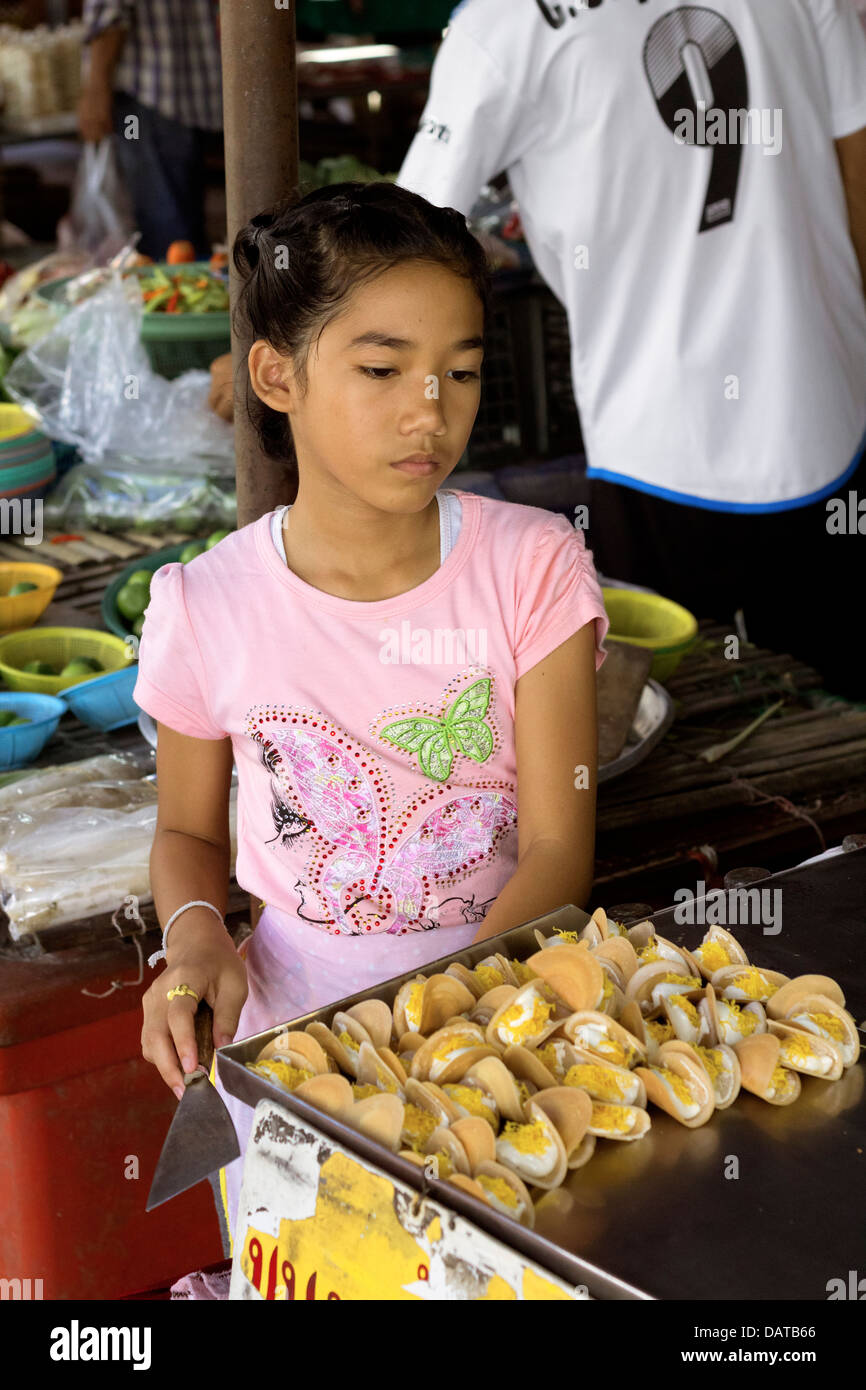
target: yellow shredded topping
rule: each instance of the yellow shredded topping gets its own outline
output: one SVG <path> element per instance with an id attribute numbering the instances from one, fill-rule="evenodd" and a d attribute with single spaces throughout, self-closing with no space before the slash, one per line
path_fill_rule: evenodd
<path id="1" fill-rule="evenodd" d="M 613 995 L 614 987 L 613 981 L 609 974 L 605 971 L 604 976 L 602 1004 L 607 1003 Z"/>
<path id="2" fill-rule="evenodd" d="M 651 1069 L 658 1075 L 664 1079 L 673 1091 L 677 1098 L 685 1105 L 690 1106 L 696 1101 L 685 1080 L 674 1072 L 664 1067 L 655 1067 Z"/>
<path id="3" fill-rule="evenodd" d="M 470 1036 L 460 1033 L 456 1033 L 448 1036 L 438 1044 L 433 1053 L 434 1060 L 444 1061 L 450 1058 L 455 1054 L 475 1046 L 479 1045 L 478 1040 L 474 1035 Z"/>
<path id="4" fill-rule="evenodd" d="M 532 1093 L 527 1082 L 526 1081 L 518 1080 L 516 1084 L 521 1103 L 525 1105 L 526 1102 L 530 1097 Z"/>
<path id="5" fill-rule="evenodd" d="M 578 1064 L 569 1068 L 564 1077 L 564 1084 L 586 1090 L 591 1095 L 603 1100 L 614 1102 L 621 1102 L 626 1092 L 626 1078 L 601 1065 Z"/>
<path id="6" fill-rule="evenodd" d="M 478 1089 L 467 1085 L 447 1084 L 441 1088 L 456 1104 L 473 1115 L 488 1120 L 495 1131 L 499 1128 L 495 1102 Z"/>
<path id="7" fill-rule="evenodd" d="M 418 1153 L 428 1141 L 438 1123 L 437 1118 L 433 1113 L 411 1103 L 407 1103 L 404 1107 L 404 1116 L 402 1134 L 402 1142 Z"/>
<path id="8" fill-rule="evenodd" d="M 445 1150 L 439 1150 L 433 1155 L 438 1161 L 438 1177 L 444 1179 L 452 1175 L 454 1171 L 450 1156 Z"/>
<path id="9" fill-rule="evenodd" d="M 553 1005 L 537 997 L 533 1003 L 532 1012 L 528 1017 L 524 1017 L 524 1006 L 519 1003 L 512 1004 L 501 1017 L 497 1026 L 500 1031 L 505 1030 L 518 1040 L 533 1036 L 544 1029 L 548 1023 Z"/>
<path id="10" fill-rule="evenodd" d="M 774 1070 L 770 1078 L 769 1089 L 774 1091 L 776 1095 L 783 1095 L 788 1093 L 792 1088 L 794 1084 L 792 1077 L 792 1073 L 779 1064 Z"/>
<path id="11" fill-rule="evenodd" d="M 739 1005 L 733 1001 L 726 1000 L 719 1003 L 724 1006 L 720 1009 L 720 1021 L 727 1022 L 728 1026 L 734 1028 L 743 1036 L 750 1036 L 758 1026 L 758 1018 L 756 1014 L 743 1011 Z"/>
<path id="12" fill-rule="evenodd" d="M 505 983 L 505 978 L 503 972 L 492 965 L 480 965 L 475 968 L 473 973 L 478 982 L 486 992 Z"/>
<path id="13" fill-rule="evenodd" d="M 476 1179 L 485 1191 L 501 1203 L 513 1209 L 517 1209 L 521 1204 L 520 1199 L 512 1186 L 503 1178 L 486 1175 L 479 1175 Z"/>
<path id="14" fill-rule="evenodd" d="M 590 1128 L 598 1128 L 615 1133 L 628 1133 L 634 1126 L 634 1114 L 630 1108 L 619 1105 L 593 1103 Z"/>
<path id="15" fill-rule="evenodd" d="M 538 1058 L 542 1063 L 556 1078 L 561 1078 L 563 1071 L 559 1058 L 558 1052 L 555 1044 L 550 1042 L 545 1044 L 535 1052 Z"/>
<path id="16" fill-rule="evenodd" d="M 356 1052 L 360 1051 L 360 1043 L 356 1041 L 348 1031 L 346 1029 L 338 1035 L 338 1039 L 346 1049 Z"/>
<path id="17" fill-rule="evenodd" d="M 275 1081 L 286 1089 L 292 1091 L 304 1081 L 312 1077 L 314 1073 L 309 1070 L 293 1066 L 287 1062 L 274 1059 L 269 1059 L 262 1062 L 245 1064 L 251 1071 L 268 1079 Z"/>
<path id="18" fill-rule="evenodd" d="M 511 1145 L 517 1152 L 538 1154 L 545 1152 L 550 1146 L 550 1137 L 544 1124 L 540 1121 L 523 1124 L 508 1121 L 505 1125 L 501 1137 Z"/>
<path id="19" fill-rule="evenodd" d="M 816 1055 L 814 1047 L 805 1035 L 795 1036 L 791 1033 L 782 1043 L 781 1055 L 784 1060 L 800 1064 L 804 1064 L 815 1059 Z"/>
<path id="20" fill-rule="evenodd" d="M 652 936 L 646 945 L 637 952 L 637 956 L 641 965 L 645 965 L 664 958 L 658 946 L 656 938 Z"/>
<path id="21" fill-rule="evenodd" d="M 670 1022 L 658 1020 L 644 1020 L 644 1027 L 653 1039 L 660 1044 L 674 1038 L 675 1034 L 673 1026 Z"/>
<path id="22" fill-rule="evenodd" d="M 695 1027 L 699 1027 L 700 1021 L 698 1011 L 694 1004 L 683 995 L 678 994 L 668 996 L 668 1002 L 670 1006 L 675 1006 L 683 1010 L 691 1024 Z"/>
<path id="23" fill-rule="evenodd" d="M 715 1049 L 698 1046 L 695 1049 L 702 1061 L 711 1079 L 715 1083 L 725 1070 L 722 1053 Z"/>
<path id="24" fill-rule="evenodd" d="M 569 931 L 562 929 L 554 929 L 554 934 L 563 942 L 577 944 L 579 940 L 579 933 L 576 931 Z"/>
<path id="25" fill-rule="evenodd" d="M 423 1002 L 423 996 L 427 981 L 415 981 L 410 987 L 409 994 L 404 1009 L 406 1020 L 409 1026 L 413 1031 L 418 1029 L 420 1025 Z"/>
<path id="26" fill-rule="evenodd" d="M 704 943 L 696 949 L 693 953 L 707 971 L 711 974 L 718 970 L 727 966 L 732 963 L 728 950 L 719 941 L 712 940 Z"/>
<path id="27" fill-rule="evenodd" d="M 399 1094 L 400 1088 L 396 1076 L 384 1065 L 380 1064 L 377 1068 L 376 1073 L 378 1086 L 389 1094 Z"/>
<path id="28" fill-rule="evenodd" d="M 822 1012 L 805 1015 L 826 1032 L 830 1034 L 833 1039 L 839 1042 L 846 1042 L 846 1032 L 842 1021 L 833 1015 Z"/>
<path id="29" fill-rule="evenodd" d="M 653 988 L 660 983 L 681 983 L 683 989 L 701 988 L 701 980 L 690 975 L 686 976 L 673 970 L 666 973 L 659 978 L 653 981 Z"/>
<path id="30" fill-rule="evenodd" d="M 630 1066 L 633 1054 L 631 1048 L 627 1048 L 616 1039 L 606 1036 L 596 1044 L 591 1045 L 584 1043 L 586 1050 L 603 1055 L 605 1059 L 626 1067 Z"/>
<path id="31" fill-rule="evenodd" d="M 518 980 L 521 985 L 537 978 L 536 973 L 529 965 L 523 962 L 516 961 L 512 961 L 511 966 Z"/>
<path id="32" fill-rule="evenodd" d="M 773 986 L 759 970 L 746 970 L 734 976 L 728 983 L 727 988 L 736 987 L 751 1000 L 763 1000 L 776 992 L 778 986 Z"/>
<path id="33" fill-rule="evenodd" d="M 377 1086 L 370 1084 L 364 1084 L 354 1083 L 352 1087 L 353 1094 L 356 1100 L 364 1099 L 381 1093 Z"/>

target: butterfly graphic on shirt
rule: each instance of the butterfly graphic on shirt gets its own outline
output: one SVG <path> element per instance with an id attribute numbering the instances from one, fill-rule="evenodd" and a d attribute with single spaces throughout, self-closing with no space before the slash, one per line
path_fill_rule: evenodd
<path id="1" fill-rule="evenodd" d="M 379 737 L 406 752 L 417 755 L 421 771 L 431 779 L 444 782 L 450 776 L 455 755 L 461 754 L 480 764 L 489 759 L 494 747 L 494 733 L 485 720 L 491 697 L 492 678 L 485 677 L 475 681 L 461 692 L 440 717 L 416 714 L 387 724 L 379 730 Z"/>
<path id="2" fill-rule="evenodd" d="M 255 740 L 272 778 L 272 812 L 280 844 L 310 843 L 305 884 L 311 919 L 349 935 L 381 930 L 396 934 L 421 929 L 425 910 L 441 888 L 462 880 L 493 856 L 503 835 L 517 826 L 516 804 L 496 785 L 456 793 L 447 786 L 430 787 L 395 807 L 388 771 L 377 755 L 320 714 L 262 705 L 247 713 L 247 733 Z"/>
<path id="3" fill-rule="evenodd" d="M 415 930 L 428 931 L 440 927 L 440 918 L 444 915 L 447 924 L 456 924 L 458 918 L 465 924 L 479 923 L 484 920 L 497 895 L 493 895 L 482 901 L 477 901 L 474 893 L 467 897 L 456 895 L 442 899 L 432 906 L 426 904 L 419 919 L 412 925 Z M 294 884 L 299 903 L 296 911 L 301 920 L 318 927 L 328 927 L 331 921 L 320 914 L 315 899 L 308 905 L 305 895 L 306 886 L 300 879 Z"/>

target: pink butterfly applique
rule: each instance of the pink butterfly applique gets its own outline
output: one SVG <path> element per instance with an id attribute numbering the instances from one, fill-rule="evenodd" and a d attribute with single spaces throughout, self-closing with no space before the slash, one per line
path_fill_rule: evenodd
<path id="1" fill-rule="evenodd" d="M 276 838 L 312 841 L 304 886 L 321 909 L 321 923 L 347 935 L 386 931 L 395 934 L 424 929 L 423 917 L 436 919 L 428 910 L 438 888 L 462 880 L 492 856 L 502 836 L 517 825 L 516 804 L 502 792 L 485 788 L 457 794 L 442 786 L 432 787 L 394 809 L 390 780 L 382 763 L 372 750 L 355 744 L 344 731 L 320 716 L 312 716 L 268 706 L 249 711 L 246 730 L 258 744 L 274 780 L 274 807 L 281 807 L 280 820 L 298 827 Z M 424 806 L 430 807 L 419 824 L 407 830 Z"/>

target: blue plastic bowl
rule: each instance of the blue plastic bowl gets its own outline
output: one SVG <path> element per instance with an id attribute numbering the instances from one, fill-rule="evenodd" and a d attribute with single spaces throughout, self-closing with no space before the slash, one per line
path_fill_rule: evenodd
<path id="1" fill-rule="evenodd" d="M 110 731 L 136 722 L 141 712 L 132 697 L 138 671 L 137 662 L 129 666 L 76 684 L 59 692 L 73 714 L 82 722 L 91 727 L 104 731 Z"/>
<path id="2" fill-rule="evenodd" d="M 0 769 L 7 770 L 23 766 L 35 760 L 57 728 L 60 719 L 67 709 L 66 700 L 53 696 L 22 692 L 2 692 L 0 696 L 0 710 L 14 710 L 15 714 L 31 720 L 31 724 L 0 728 Z"/>

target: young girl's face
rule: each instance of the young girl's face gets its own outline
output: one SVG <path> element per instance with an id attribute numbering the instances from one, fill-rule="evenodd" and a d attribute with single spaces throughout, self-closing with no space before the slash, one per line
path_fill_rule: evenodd
<path id="1" fill-rule="evenodd" d="M 483 310 L 471 283 L 438 264 L 414 262 L 398 265 L 356 289 L 343 310 L 309 346 L 306 392 L 291 391 L 289 411 L 302 480 L 311 473 L 321 474 L 374 508 L 406 514 L 424 509 L 462 456 L 478 410 L 482 356 Z M 426 469 L 394 466 L 412 455 L 433 460 Z"/>

